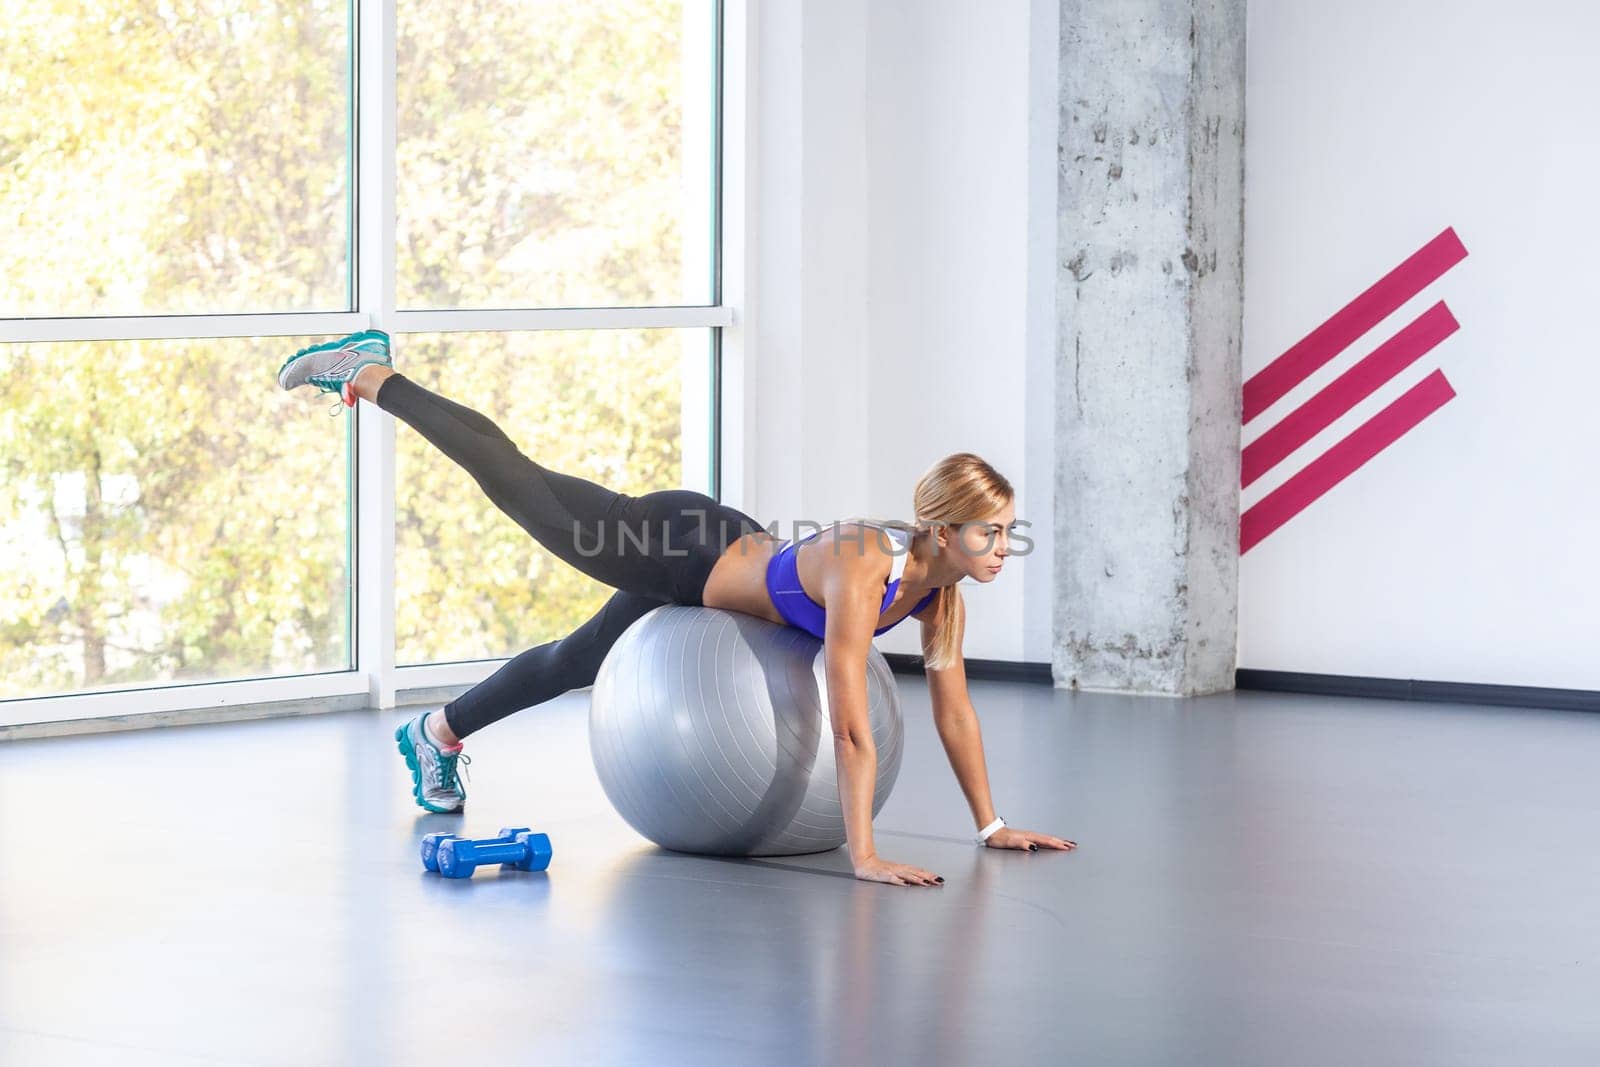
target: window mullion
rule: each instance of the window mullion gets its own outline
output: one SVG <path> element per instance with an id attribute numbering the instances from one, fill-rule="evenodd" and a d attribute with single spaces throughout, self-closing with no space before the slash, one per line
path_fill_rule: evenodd
<path id="1" fill-rule="evenodd" d="M 395 301 L 396 0 L 356 0 L 358 13 L 356 108 L 357 197 L 356 284 L 357 309 L 371 326 L 387 330 L 393 325 Z M 367 674 L 372 706 L 382 709 L 395 707 L 395 426 L 393 418 L 370 405 L 357 405 L 356 413 L 355 636 L 358 669 Z"/>

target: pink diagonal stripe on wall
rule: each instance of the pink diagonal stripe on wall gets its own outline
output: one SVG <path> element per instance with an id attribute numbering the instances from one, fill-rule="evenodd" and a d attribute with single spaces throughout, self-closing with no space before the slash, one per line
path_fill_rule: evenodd
<path id="1" fill-rule="evenodd" d="M 1243 420 L 1247 423 L 1467 256 L 1467 252 L 1452 227 L 1447 229 L 1247 381 L 1243 388 Z"/>
<path id="2" fill-rule="evenodd" d="M 1459 325 L 1444 303 L 1438 303 L 1247 446 L 1242 452 L 1241 485 L 1247 487 L 1260 477 L 1457 330 Z"/>
<path id="3" fill-rule="evenodd" d="M 1436 370 L 1243 514 L 1240 529 L 1240 550 L 1242 555 L 1393 443 L 1456 395 L 1442 371 Z"/>

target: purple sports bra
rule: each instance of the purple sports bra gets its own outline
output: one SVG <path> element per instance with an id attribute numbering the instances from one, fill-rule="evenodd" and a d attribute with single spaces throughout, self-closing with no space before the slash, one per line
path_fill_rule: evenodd
<path id="1" fill-rule="evenodd" d="M 825 638 L 826 609 L 804 592 L 799 579 L 797 568 L 797 550 L 799 545 L 819 535 L 819 531 L 804 538 L 787 542 L 769 560 L 765 575 L 766 587 L 778 612 L 790 625 L 806 631 L 819 638 Z M 877 526 L 887 532 L 901 550 L 895 554 L 879 614 L 888 609 L 895 596 L 906 556 L 910 531 L 900 528 Z M 924 608 L 939 590 L 929 591 L 905 618 L 909 618 Z M 874 636 L 882 634 L 899 623 L 902 619 L 874 630 Z"/>

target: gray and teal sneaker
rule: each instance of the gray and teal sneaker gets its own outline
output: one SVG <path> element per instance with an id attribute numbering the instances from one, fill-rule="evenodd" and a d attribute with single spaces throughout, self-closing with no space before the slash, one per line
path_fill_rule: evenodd
<path id="1" fill-rule="evenodd" d="M 374 363 L 392 368 L 389 337 L 384 331 L 367 329 L 336 340 L 303 348 L 284 363 L 278 373 L 278 384 L 287 391 L 304 384 L 311 384 L 321 391 L 337 393 L 346 407 L 354 407 L 358 399 L 350 386 L 361 367 Z"/>
<path id="2" fill-rule="evenodd" d="M 394 735 L 412 776 L 414 800 L 429 812 L 444 813 L 461 811 L 466 797 L 465 788 L 457 774 L 458 759 L 464 764 L 471 763 L 470 757 L 463 755 L 461 745 L 448 750 L 441 748 L 429 737 L 423 726 L 427 712 L 398 727 Z"/>

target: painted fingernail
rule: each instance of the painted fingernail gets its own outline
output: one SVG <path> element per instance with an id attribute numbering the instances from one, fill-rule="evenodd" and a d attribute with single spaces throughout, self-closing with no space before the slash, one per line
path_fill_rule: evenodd
<path id="1" fill-rule="evenodd" d="M 944 883 L 944 879 L 942 876 L 938 876 L 935 878 L 935 882 L 940 883 Z"/>
<path id="2" fill-rule="evenodd" d="M 1030 851 L 1037 851 L 1038 847 L 1037 844 L 1030 843 L 1029 848 Z"/>

